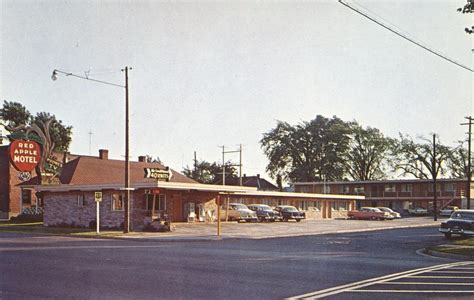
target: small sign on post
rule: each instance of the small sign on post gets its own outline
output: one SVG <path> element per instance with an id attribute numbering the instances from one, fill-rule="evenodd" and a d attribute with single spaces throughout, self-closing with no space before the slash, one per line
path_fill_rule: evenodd
<path id="1" fill-rule="evenodd" d="M 100 217 L 99 219 L 100 211 L 100 202 L 102 202 L 102 192 L 95 192 L 94 195 L 95 200 L 96 204 L 96 233 L 99 234 L 100 230 Z"/>
<path id="2" fill-rule="evenodd" d="M 102 200 L 102 192 L 95 192 L 95 201 L 97 202 L 101 202 Z"/>

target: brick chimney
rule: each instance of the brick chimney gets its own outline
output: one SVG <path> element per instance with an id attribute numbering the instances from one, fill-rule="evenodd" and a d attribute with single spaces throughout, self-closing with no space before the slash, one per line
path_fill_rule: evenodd
<path id="1" fill-rule="evenodd" d="M 99 159 L 104 160 L 108 160 L 108 153 L 109 151 L 105 149 L 100 149 L 99 152 Z"/>
<path id="2" fill-rule="evenodd" d="M 139 162 L 146 162 L 146 156 L 139 156 L 138 159 Z"/>

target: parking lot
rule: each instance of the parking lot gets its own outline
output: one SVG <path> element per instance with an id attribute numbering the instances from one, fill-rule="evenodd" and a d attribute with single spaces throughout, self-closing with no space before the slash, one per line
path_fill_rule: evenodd
<path id="1" fill-rule="evenodd" d="M 388 229 L 432 226 L 437 227 L 441 221 L 433 221 L 432 217 L 409 217 L 400 219 L 382 221 L 362 220 L 329 219 L 321 220 L 304 220 L 300 222 L 291 221 L 287 222 L 242 223 L 232 222 L 221 222 L 221 238 L 233 238 L 256 239 L 294 236 L 315 235 L 335 233 L 341 233 L 358 232 Z M 172 239 L 217 239 L 217 223 L 173 223 L 174 231 L 163 233 L 145 233 L 138 235 L 126 236 L 132 238 L 149 238 Z"/>

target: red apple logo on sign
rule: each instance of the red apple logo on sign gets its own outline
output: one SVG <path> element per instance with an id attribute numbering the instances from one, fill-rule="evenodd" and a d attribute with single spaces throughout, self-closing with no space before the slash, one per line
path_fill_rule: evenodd
<path id="1" fill-rule="evenodd" d="M 40 161 L 40 147 L 37 143 L 33 141 L 19 140 L 14 140 L 10 145 L 10 158 L 12 163 L 17 170 L 23 172 L 29 172 L 33 170 Z"/>

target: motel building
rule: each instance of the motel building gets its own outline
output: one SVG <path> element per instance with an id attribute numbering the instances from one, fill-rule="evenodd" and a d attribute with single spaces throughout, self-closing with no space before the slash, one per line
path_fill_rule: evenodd
<path id="1" fill-rule="evenodd" d="M 397 180 L 359 181 L 319 182 L 299 182 L 294 184 L 296 192 L 307 193 L 324 193 L 344 195 L 362 195 L 365 197 L 357 201 L 356 207 L 366 206 L 377 207 L 388 207 L 401 213 L 407 213 L 409 209 L 418 207 L 427 209 L 432 212 L 434 205 L 434 196 L 435 194 L 432 180 L 413 179 L 399 179 Z M 467 202 L 466 196 L 467 194 L 468 184 L 467 179 L 458 179 L 438 178 L 436 188 L 437 208 L 442 209 L 449 206 L 467 207 Z M 474 195 L 474 190 L 471 189 L 471 195 Z M 471 197 L 471 205 L 474 204 Z"/>
<path id="2" fill-rule="evenodd" d="M 365 196 L 261 191 L 253 187 L 201 184 L 159 163 L 146 162 L 144 157 L 139 157 L 138 161 L 130 161 L 130 226 L 132 231 L 139 231 L 155 220 L 165 220 L 173 222 L 215 222 L 217 215 L 217 207 L 227 203 L 242 203 L 247 204 L 258 203 L 272 206 L 283 205 L 292 205 L 306 212 L 307 219 L 346 218 L 348 210 L 354 209 L 357 201 L 363 200 Z M 96 224 L 96 193 L 100 192 L 102 196 L 99 203 L 100 227 L 106 229 L 122 229 L 124 222 L 124 161 L 108 159 L 108 150 L 99 150 L 99 156 L 72 156 L 72 159 L 64 163 L 59 179 L 59 184 L 41 184 L 37 176 L 15 186 L 22 190 L 32 191 L 36 198 L 35 203 L 40 203 L 43 209 L 44 226 L 87 227 L 94 228 Z"/>

